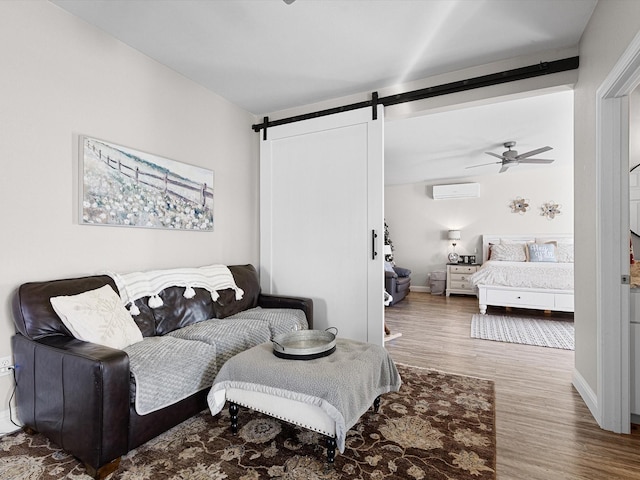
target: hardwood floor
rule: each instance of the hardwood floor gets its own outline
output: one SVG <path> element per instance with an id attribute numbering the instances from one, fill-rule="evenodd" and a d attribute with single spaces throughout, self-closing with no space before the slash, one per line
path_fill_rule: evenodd
<path id="1" fill-rule="evenodd" d="M 496 384 L 497 476 L 498 480 L 589 480 L 640 479 L 640 430 L 634 426 L 632 435 L 619 435 L 601 430 L 571 383 L 574 355 L 572 351 L 475 339 L 470 337 L 471 315 L 478 312 L 477 298 L 469 296 L 435 296 L 427 293 L 411 292 L 403 301 L 385 309 L 385 320 L 392 333 L 402 332 L 402 336 L 385 344 L 395 361 L 454 373 L 491 379 Z M 542 313 L 523 310 L 513 311 L 519 315 Z M 506 310 L 491 307 L 487 313 L 500 313 Z"/>

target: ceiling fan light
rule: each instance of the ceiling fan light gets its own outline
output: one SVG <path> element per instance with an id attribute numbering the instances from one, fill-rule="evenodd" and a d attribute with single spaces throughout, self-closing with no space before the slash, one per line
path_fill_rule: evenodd
<path id="1" fill-rule="evenodd" d="M 517 150 L 510 149 L 516 146 L 516 141 L 508 141 L 503 144 L 508 150 L 499 155 L 492 152 L 485 152 L 485 154 L 501 159 L 501 162 L 494 162 L 502 165 L 498 173 L 504 173 L 509 167 L 519 165 L 520 163 L 541 164 L 553 163 L 553 160 L 547 159 L 533 159 L 529 157 L 554 149 L 552 147 L 548 146 L 543 147 L 520 154 Z M 481 166 L 485 164 L 475 165 L 473 166 Z"/>

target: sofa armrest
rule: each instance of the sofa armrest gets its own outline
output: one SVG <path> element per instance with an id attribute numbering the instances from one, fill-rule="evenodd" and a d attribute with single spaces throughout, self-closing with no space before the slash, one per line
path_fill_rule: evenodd
<path id="1" fill-rule="evenodd" d="M 386 279 L 393 278 L 397 278 L 398 276 L 398 275 L 394 270 L 393 272 L 385 270 L 385 277 Z"/>
<path id="2" fill-rule="evenodd" d="M 313 302 L 311 298 L 285 296 L 266 294 L 261 293 L 258 298 L 258 306 L 265 308 L 291 308 L 303 310 L 307 319 L 309 329 L 313 329 Z"/>
<path id="3" fill-rule="evenodd" d="M 388 275 L 386 276 L 385 277 L 385 291 L 391 295 L 395 292 L 397 280 L 397 275 Z"/>
<path id="4" fill-rule="evenodd" d="M 12 339 L 16 371 L 17 390 L 16 397 L 19 418 L 25 426 L 45 434 L 66 451 L 79 459 L 88 466 L 97 469 L 127 453 L 128 447 L 130 373 L 128 355 L 123 351 L 60 335 L 31 340 L 17 333 Z"/>

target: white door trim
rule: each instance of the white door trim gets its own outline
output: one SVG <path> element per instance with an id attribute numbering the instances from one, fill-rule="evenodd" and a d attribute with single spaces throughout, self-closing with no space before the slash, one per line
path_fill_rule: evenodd
<path id="1" fill-rule="evenodd" d="M 597 182 L 596 189 L 597 273 L 596 277 L 598 305 L 597 310 L 597 403 L 596 420 L 602 428 L 619 433 L 630 433 L 630 401 L 629 286 L 621 284 L 621 275 L 629 273 L 629 240 L 628 133 L 629 129 L 628 108 L 628 96 L 640 82 L 640 32 L 631 43 L 597 91 L 596 98 L 596 166 Z"/>

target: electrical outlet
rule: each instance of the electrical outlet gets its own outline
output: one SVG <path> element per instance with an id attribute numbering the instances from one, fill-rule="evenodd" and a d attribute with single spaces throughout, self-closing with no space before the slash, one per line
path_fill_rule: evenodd
<path id="1" fill-rule="evenodd" d="M 11 371 L 10 367 L 12 367 L 12 357 L 10 356 L 6 356 L 4 357 L 0 357 L 0 376 L 10 375 Z"/>

